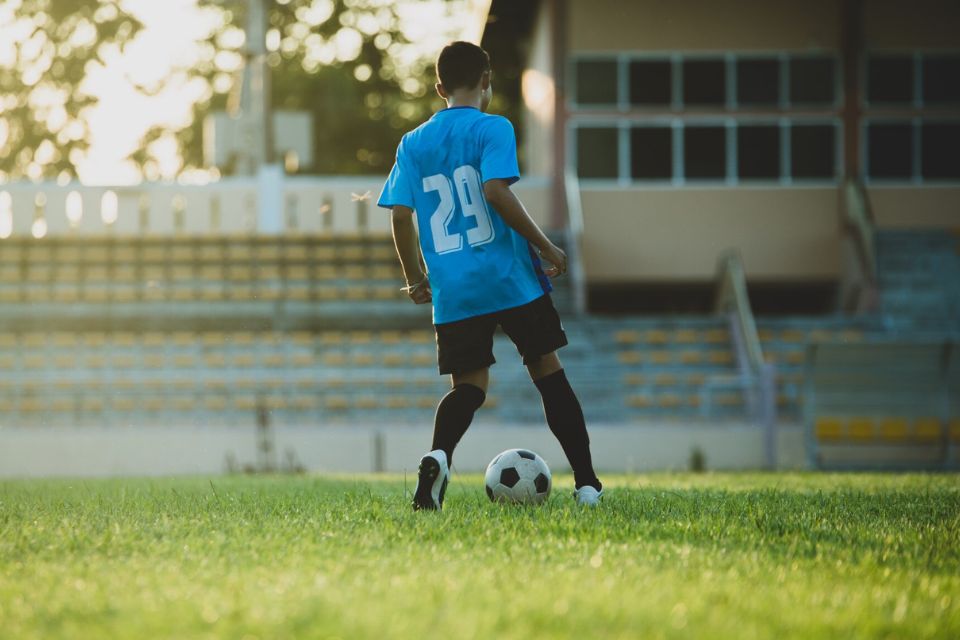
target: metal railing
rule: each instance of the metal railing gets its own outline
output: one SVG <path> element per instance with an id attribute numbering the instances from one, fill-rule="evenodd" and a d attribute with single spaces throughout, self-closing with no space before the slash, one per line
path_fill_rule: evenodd
<path id="1" fill-rule="evenodd" d="M 879 305 L 879 298 L 876 271 L 875 226 L 868 197 L 862 182 L 850 177 L 844 184 L 841 228 L 843 232 L 844 248 L 842 279 L 840 285 L 840 307 L 842 311 L 862 313 L 876 310 Z"/>
<path id="2" fill-rule="evenodd" d="M 735 249 L 722 254 L 718 260 L 717 279 L 716 312 L 728 318 L 742 386 L 751 418 L 763 428 L 765 456 L 769 468 L 775 468 L 777 463 L 776 446 L 776 403 L 775 366 L 765 361 L 754 316 L 750 306 L 742 258 Z"/>
<path id="3" fill-rule="evenodd" d="M 586 279 L 582 247 L 584 223 L 579 180 L 574 170 L 568 167 L 564 172 L 564 186 L 567 205 L 568 223 L 565 230 L 568 250 L 569 268 L 568 272 L 571 279 L 574 309 L 579 316 L 587 312 L 586 287 Z"/>

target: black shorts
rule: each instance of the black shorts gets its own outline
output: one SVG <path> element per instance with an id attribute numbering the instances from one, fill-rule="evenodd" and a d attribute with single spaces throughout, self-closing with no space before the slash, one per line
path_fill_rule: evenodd
<path id="1" fill-rule="evenodd" d="M 493 337 L 498 324 L 515 344 L 526 365 L 536 362 L 540 357 L 568 344 L 558 313 L 548 293 L 531 302 L 517 307 L 469 318 L 454 322 L 435 325 L 437 339 L 439 371 L 441 375 L 466 372 L 487 367 L 495 363 L 493 352 Z"/>

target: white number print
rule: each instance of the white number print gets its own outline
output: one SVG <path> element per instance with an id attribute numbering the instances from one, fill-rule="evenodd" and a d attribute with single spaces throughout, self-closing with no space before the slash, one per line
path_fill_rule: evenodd
<path id="1" fill-rule="evenodd" d="M 467 243 L 471 246 L 479 246 L 490 242 L 496 238 L 484 197 L 479 174 L 472 165 L 463 165 L 454 170 L 453 177 L 457 198 L 464 216 L 475 218 L 477 226 L 466 231 Z M 464 247 L 461 234 L 450 234 L 447 228 L 454 215 L 456 206 L 449 178 L 442 174 L 436 174 L 423 179 L 424 192 L 437 191 L 440 198 L 439 205 L 430 217 L 430 226 L 436 252 L 442 254 L 458 251 Z"/>

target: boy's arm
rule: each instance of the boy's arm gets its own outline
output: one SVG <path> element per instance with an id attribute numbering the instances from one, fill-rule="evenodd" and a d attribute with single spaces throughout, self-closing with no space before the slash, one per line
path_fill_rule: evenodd
<path id="1" fill-rule="evenodd" d="M 549 240 L 533 219 L 529 215 L 520 201 L 510 188 L 507 179 L 492 179 L 485 182 L 483 186 L 485 198 L 496 210 L 504 221 L 539 250 L 542 258 L 553 266 L 545 271 L 547 275 L 555 277 L 564 274 L 567 269 L 567 259 L 566 254 Z"/>
<path id="2" fill-rule="evenodd" d="M 398 256 L 401 263 L 407 285 L 405 289 L 412 300 L 417 304 L 424 304 L 432 301 L 432 294 L 429 282 L 421 267 L 420 250 L 417 233 L 413 220 L 413 210 L 407 206 L 398 205 L 392 207 L 391 222 L 394 241 Z"/>

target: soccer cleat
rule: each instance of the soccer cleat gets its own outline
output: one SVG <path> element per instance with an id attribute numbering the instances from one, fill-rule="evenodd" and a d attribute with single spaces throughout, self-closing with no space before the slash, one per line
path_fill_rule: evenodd
<path id="1" fill-rule="evenodd" d="M 439 449 L 430 452 L 421 459 L 418 474 L 418 481 L 412 504 L 414 510 L 441 510 L 449 478 L 449 471 L 445 452 Z"/>
<path id="2" fill-rule="evenodd" d="M 593 506 L 598 506 L 603 497 L 603 491 L 595 488 L 589 485 L 585 485 L 582 487 L 575 490 L 574 495 L 577 505 L 595 507 Z"/>

